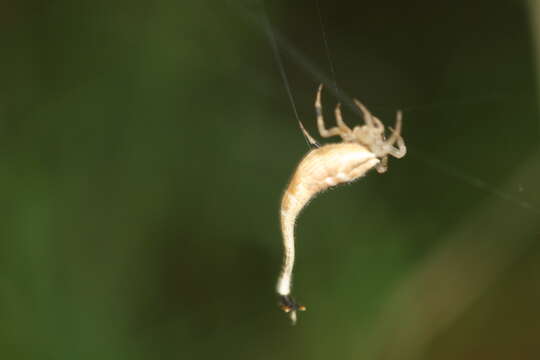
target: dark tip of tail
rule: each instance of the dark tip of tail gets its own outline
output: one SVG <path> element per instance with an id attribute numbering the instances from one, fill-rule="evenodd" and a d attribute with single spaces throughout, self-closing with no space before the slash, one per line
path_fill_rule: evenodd
<path id="1" fill-rule="evenodd" d="M 299 305 L 291 296 L 287 295 L 281 295 L 279 301 L 279 307 L 286 313 L 288 313 L 292 311 L 305 311 L 306 307 L 302 305 Z"/>

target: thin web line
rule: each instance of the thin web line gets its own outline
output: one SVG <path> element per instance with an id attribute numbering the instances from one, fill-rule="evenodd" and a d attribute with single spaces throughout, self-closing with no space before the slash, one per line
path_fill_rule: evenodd
<path id="1" fill-rule="evenodd" d="M 319 0 L 315 0 L 318 13 L 319 20 L 323 39 L 325 50 L 326 55 L 331 73 L 331 75 L 334 81 L 334 85 L 336 93 L 337 95 L 339 91 L 337 83 L 337 78 L 335 70 L 334 64 L 330 55 L 329 44 L 328 46 L 327 36 L 323 20 L 322 13 L 320 5 Z"/>
<path id="2" fill-rule="evenodd" d="M 263 24 L 266 32 L 269 38 L 273 53 L 281 75 L 284 84 L 291 104 L 293 109 L 294 114 L 308 146 L 309 147 L 315 146 L 319 146 L 316 140 L 312 137 L 309 134 L 304 127 L 299 117 L 295 102 L 288 79 L 280 52 L 275 38 L 273 29 L 269 20 L 264 0 L 261 0 L 263 12 Z"/>
<path id="3" fill-rule="evenodd" d="M 415 148 L 413 152 L 416 158 L 441 172 L 458 179 L 472 187 L 476 188 L 501 199 L 514 204 L 519 207 L 537 214 L 540 214 L 540 210 L 538 209 L 530 203 L 515 196 L 508 192 L 504 191 L 497 187 L 492 185 L 476 176 L 470 175 L 465 173 L 459 169 L 432 158 Z"/>

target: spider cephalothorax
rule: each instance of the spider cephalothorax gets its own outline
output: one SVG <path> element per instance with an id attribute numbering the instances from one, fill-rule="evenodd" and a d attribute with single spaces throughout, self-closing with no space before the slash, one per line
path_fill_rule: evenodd
<path id="1" fill-rule="evenodd" d="M 326 130 L 322 113 L 321 97 L 322 85 L 318 89 L 315 104 L 318 129 L 322 137 L 340 136 L 343 142 L 324 145 L 309 152 L 299 164 L 283 196 L 281 206 L 281 227 L 283 235 L 284 251 L 284 261 L 281 273 L 278 280 L 277 291 L 280 296 L 280 306 L 283 311 L 290 314 L 293 324 L 296 320 L 296 312 L 305 310 L 305 307 L 297 304 L 290 295 L 295 252 L 294 247 L 294 227 L 296 218 L 302 209 L 315 194 L 328 188 L 342 183 L 351 182 L 363 176 L 368 170 L 375 168 L 380 173 L 386 172 L 389 155 L 401 159 L 406 153 L 406 148 L 401 135 L 402 114 L 398 110 L 395 130 L 391 128 L 392 134 L 386 139 L 384 126 L 380 120 L 371 114 L 363 104 L 357 100 L 353 100 L 364 117 L 365 124 L 350 128 L 344 123 L 339 103 L 335 108 L 336 126 Z M 307 139 L 313 143 L 317 142 L 301 127 Z"/>

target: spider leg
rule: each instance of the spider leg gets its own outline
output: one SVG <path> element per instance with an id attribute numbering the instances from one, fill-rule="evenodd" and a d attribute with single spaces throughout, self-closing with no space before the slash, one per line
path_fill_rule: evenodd
<path id="1" fill-rule="evenodd" d="M 377 127 L 370 112 L 369 111 L 359 100 L 355 99 L 353 99 L 353 100 L 356 105 L 361 111 L 363 115 L 364 120 L 369 127 Z M 377 119 L 378 120 L 377 124 L 382 126 L 382 123 Z"/>
<path id="2" fill-rule="evenodd" d="M 328 129 L 325 128 L 323 116 L 322 112 L 321 97 L 321 92 L 323 88 L 323 84 L 321 84 L 318 89 L 315 103 L 315 107 L 317 119 L 317 123 L 319 132 L 322 137 L 329 137 L 338 135 L 342 136 L 342 130 L 337 127 L 335 127 Z"/>
<path id="3" fill-rule="evenodd" d="M 383 131 L 384 131 L 384 126 L 380 119 L 374 116 L 372 116 L 373 121 L 375 125 L 375 127 Z"/>
<path id="4" fill-rule="evenodd" d="M 397 141 L 397 148 L 393 147 L 391 149 L 389 153 L 390 154 L 396 158 L 399 158 L 397 159 L 404 157 L 406 154 L 406 147 L 402 138 L 400 136 Z"/>
<path id="5" fill-rule="evenodd" d="M 347 126 L 343 120 L 341 109 L 341 103 L 336 104 L 335 113 L 336 122 L 339 128 L 342 129 L 343 132 L 351 132 L 351 129 Z"/>
<path id="6" fill-rule="evenodd" d="M 387 139 L 386 144 L 393 145 L 401 136 L 401 132 L 402 116 L 402 112 L 398 110 L 396 120 L 396 126 L 395 130 L 391 128 L 390 128 L 392 131 L 392 135 Z"/>
<path id="7" fill-rule="evenodd" d="M 339 102 L 336 106 L 335 111 L 335 116 L 338 127 L 341 131 L 341 136 L 345 141 L 349 141 L 353 138 L 352 135 L 352 130 L 347 126 L 343 120 L 341 109 L 341 105 Z"/>
<path id="8" fill-rule="evenodd" d="M 402 158 L 406 153 L 406 147 L 402 137 L 401 136 L 402 112 L 398 110 L 396 120 L 396 128 L 395 130 L 391 128 L 392 134 L 385 143 L 387 145 L 390 147 L 388 153 L 397 158 Z M 397 149 L 393 145 L 397 143 Z"/>

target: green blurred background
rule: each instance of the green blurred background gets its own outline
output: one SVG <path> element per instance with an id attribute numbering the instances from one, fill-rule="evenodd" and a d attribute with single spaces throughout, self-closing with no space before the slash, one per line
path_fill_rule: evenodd
<path id="1" fill-rule="evenodd" d="M 1 215 L 0 226 L 0 359 L 538 359 L 540 355 L 540 223 L 540 162 L 536 80 L 536 1 L 396 1 L 377 2 L 320 0 L 321 25 L 316 0 L 269 1 L 265 11 L 259 1 L 66 1 L 6 1 L 0 3 L 0 149 Z M 298 129 L 264 26 L 265 16 L 273 24 L 300 117 L 315 135 L 313 103 L 316 86 L 324 76 L 339 84 L 342 96 L 358 97 L 389 126 L 394 123 L 395 109 L 404 109 L 404 137 L 410 152 L 403 160 L 391 160 L 387 174 L 373 172 L 359 182 L 322 194 L 304 211 L 297 225 L 298 253 L 294 293 L 308 308 L 294 328 L 277 308 L 274 288 L 281 261 L 281 240 L 278 222 L 280 196 L 295 166 L 308 149 Z M 328 120 L 336 100 L 328 90 L 323 97 Z M 362 121 L 353 111 L 345 109 L 346 122 L 356 125 Z M 331 76 L 327 53 L 333 61 L 336 76 Z M 322 29 L 326 30 L 329 52 L 325 51 Z"/>

